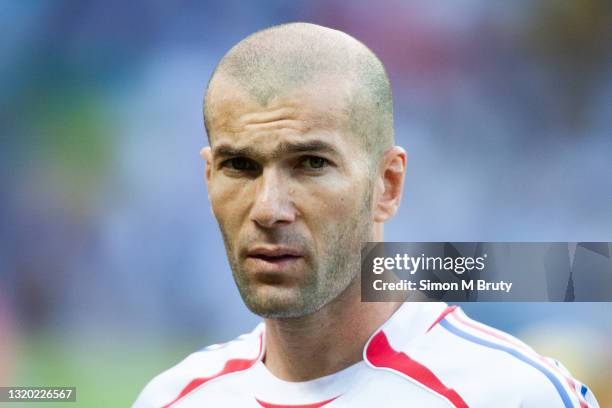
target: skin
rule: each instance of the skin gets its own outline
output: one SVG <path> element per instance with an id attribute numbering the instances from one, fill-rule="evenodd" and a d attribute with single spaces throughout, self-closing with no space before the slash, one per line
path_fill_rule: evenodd
<path id="1" fill-rule="evenodd" d="M 207 99 L 211 146 L 201 150 L 206 163 L 206 179 L 212 210 L 219 223 L 234 276 L 243 299 L 251 310 L 266 319 L 266 366 L 277 377 L 290 381 L 305 381 L 334 373 L 361 360 L 362 349 L 369 336 L 399 307 L 399 303 L 361 303 L 359 283 L 360 252 L 363 241 L 382 241 L 384 222 L 393 216 L 399 207 L 406 166 L 406 154 L 399 146 L 389 148 L 373 170 L 368 165 L 368 157 L 361 141 L 349 131 L 347 100 L 350 96 L 351 84 L 338 77 L 320 77 L 298 88 L 273 97 L 264 104 L 249 94 L 230 78 L 219 74 L 209 88 Z M 274 250 L 279 248 L 290 249 L 295 255 L 279 258 L 270 258 L 253 252 Z"/>

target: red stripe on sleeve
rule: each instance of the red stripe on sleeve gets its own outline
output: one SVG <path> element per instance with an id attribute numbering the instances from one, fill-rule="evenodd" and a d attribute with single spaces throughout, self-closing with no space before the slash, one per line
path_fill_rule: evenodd
<path id="1" fill-rule="evenodd" d="M 441 321 L 449 314 L 453 312 L 454 312 L 457 307 L 458 306 L 454 305 L 452 306 L 448 306 L 432 324 L 428 329 L 427 332 L 428 332 Z"/>
<path id="2" fill-rule="evenodd" d="M 232 359 L 227 361 L 221 371 L 209 377 L 196 378 L 189 382 L 183 389 L 177 397 L 169 403 L 163 406 L 162 408 L 168 408 L 194 390 L 198 387 L 207 382 L 216 378 L 235 372 L 246 370 L 255 364 L 260 358 L 263 345 L 263 339 L 260 335 L 260 350 L 258 356 L 253 359 Z"/>

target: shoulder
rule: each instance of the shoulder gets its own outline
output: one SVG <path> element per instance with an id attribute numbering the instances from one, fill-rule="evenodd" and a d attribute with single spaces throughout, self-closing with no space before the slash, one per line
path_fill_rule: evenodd
<path id="1" fill-rule="evenodd" d="M 262 350 L 263 323 L 250 333 L 241 336 L 227 343 L 212 345 L 191 354 L 178 364 L 153 378 L 141 392 L 133 406 L 134 408 L 157 407 L 168 407 L 203 384 L 224 375 L 248 369 L 259 360 Z"/>
<path id="2" fill-rule="evenodd" d="M 398 326 L 383 329 L 384 338 L 373 339 L 394 352 L 384 364 L 394 364 L 401 374 L 449 400 L 457 406 L 487 406 L 560 407 L 597 407 L 597 403 L 586 387 L 574 378 L 557 362 L 540 355 L 524 343 L 511 335 L 468 318 L 459 307 L 452 306 L 447 308 L 429 308 L 437 313 L 425 313 L 428 317 L 419 324 L 422 335 L 412 337 L 410 341 L 404 341 L 403 330 Z"/>

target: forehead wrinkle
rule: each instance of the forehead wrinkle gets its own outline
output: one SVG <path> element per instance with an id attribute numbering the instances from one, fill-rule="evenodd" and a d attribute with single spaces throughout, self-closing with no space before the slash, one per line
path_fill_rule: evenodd
<path id="1" fill-rule="evenodd" d="M 310 126 L 303 121 L 299 120 L 284 119 L 280 119 L 275 121 L 247 124 L 242 127 L 245 131 L 251 131 L 262 132 L 274 130 L 293 130 L 301 132 L 306 132 L 310 130 Z"/>
<path id="2" fill-rule="evenodd" d="M 221 132 L 230 133 L 238 136 L 242 135 L 251 134 L 255 136 L 262 133 L 274 131 L 282 131 L 306 133 L 315 129 L 328 130 L 344 130 L 347 126 L 347 115 L 344 109 L 338 108 L 332 108 L 325 111 L 318 110 L 308 106 L 300 108 L 285 108 L 276 110 L 272 112 L 250 112 L 242 115 L 230 112 L 215 117 L 214 128 Z"/>
<path id="3" fill-rule="evenodd" d="M 252 112 L 246 113 L 240 116 L 239 121 L 245 124 L 257 124 L 269 122 L 279 121 L 285 119 L 293 119 L 297 116 L 296 113 L 296 109 L 292 107 L 282 107 L 271 110 L 261 110 L 256 112 Z"/>
<path id="4" fill-rule="evenodd" d="M 216 139 L 221 138 L 235 140 L 240 145 L 242 140 L 257 140 L 261 138 L 272 137 L 294 137 L 292 136 L 302 137 L 311 131 L 311 127 L 307 123 L 300 121 L 283 120 L 279 121 L 252 125 L 242 125 L 234 123 L 228 123 L 228 121 L 222 126 L 218 124 L 215 128 Z M 211 147 L 215 143 L 211 140 Z"/>

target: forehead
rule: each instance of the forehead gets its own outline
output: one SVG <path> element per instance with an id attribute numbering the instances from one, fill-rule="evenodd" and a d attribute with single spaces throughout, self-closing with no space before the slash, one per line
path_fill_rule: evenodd
<path id="1" fill-rule="evenodd" d="M 350 112 L 349 108 L 350 88 L 347 82 L 338 78 L 321 78 L 302 87 L 282 92 L 272 92 L 270 96 L 264 100 L 261 96 L 250 93 L 234 81 L 222 76 L 213 81 L 206 96 L 205 110 L 211 146 L 221 142 L 244 145 L 259 146 L 271 145 L 291 141 L 301 141 L 311 138 L 325 138 L 328 143 L 354 144 L 357 140 L 349 134 L 348 124 Z"/>

